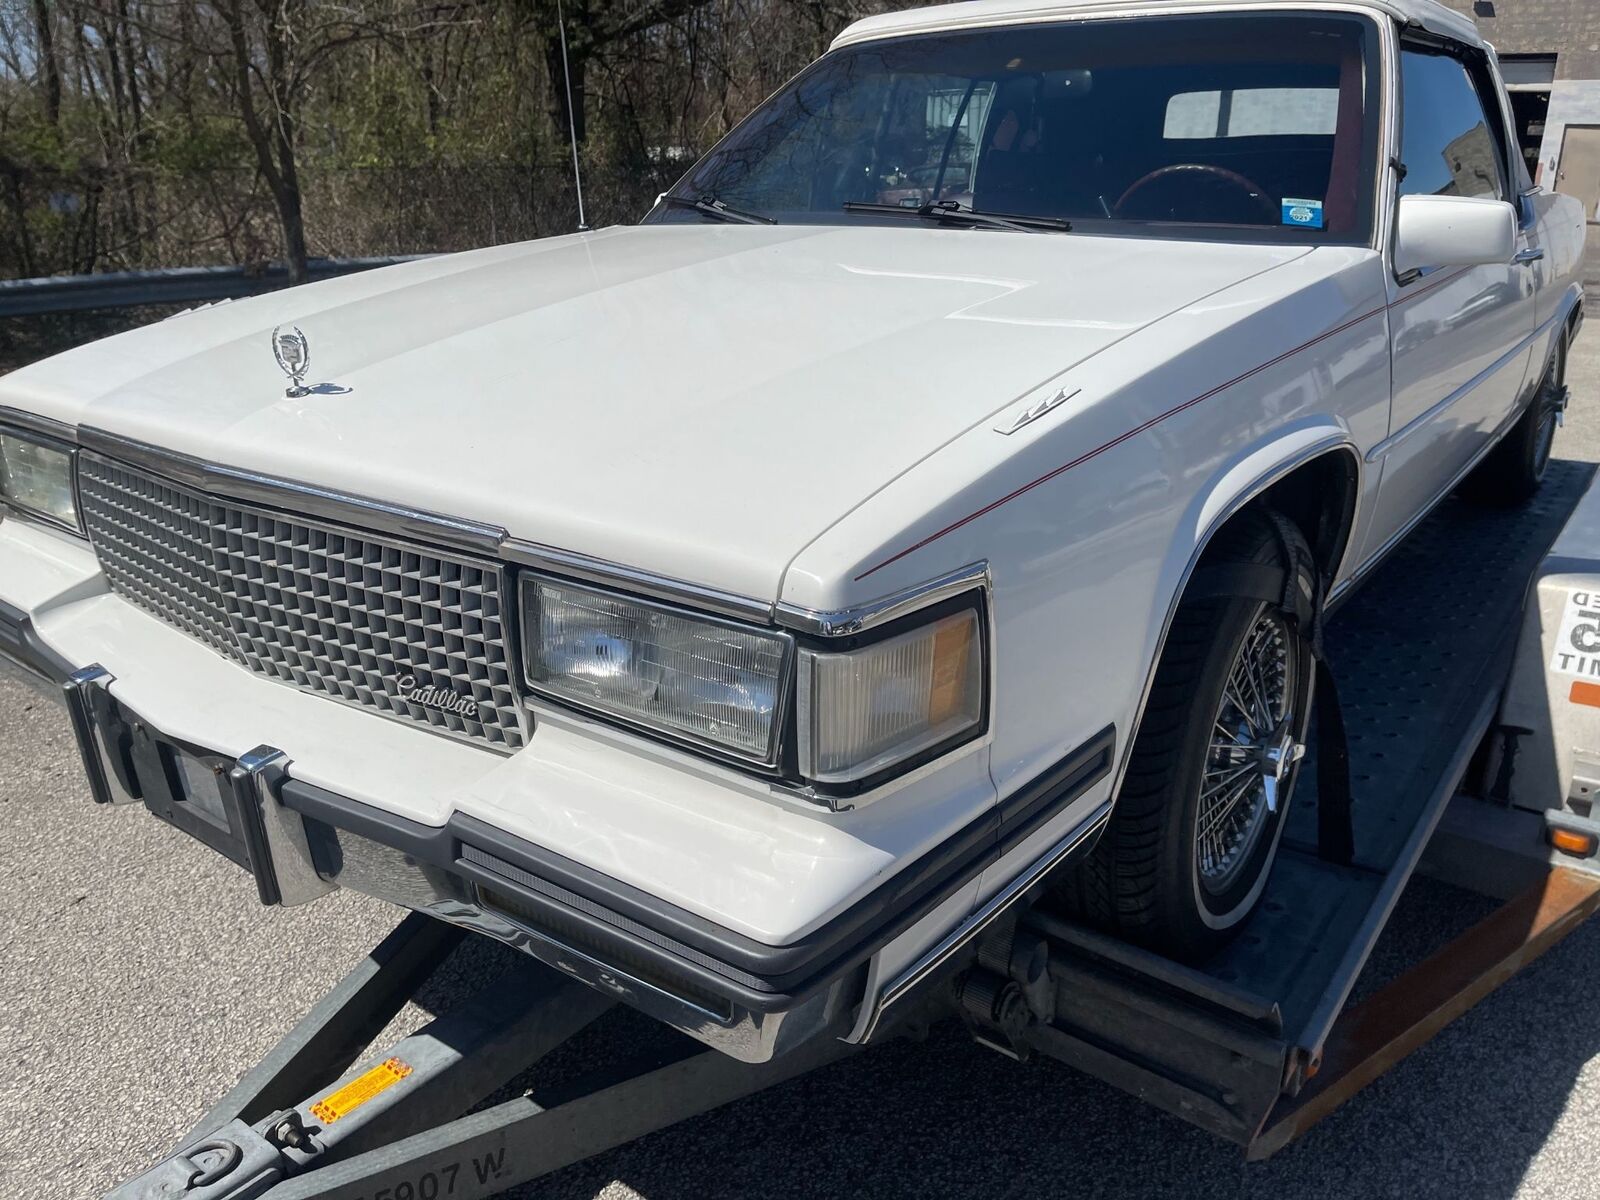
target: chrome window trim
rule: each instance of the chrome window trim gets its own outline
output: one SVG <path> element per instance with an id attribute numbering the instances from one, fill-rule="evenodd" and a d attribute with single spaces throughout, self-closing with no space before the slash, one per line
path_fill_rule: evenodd
<path id="1" fill-rule="evenodd" d="M 306 483 L 215 464 L 202 459 L 85 425 L 79 432 L 79 445 L 112 459 L 166 476 L 181 484 L 209 494 L 325 520 L 354 523 L 377 534 L 395 535 L 417 542 L 430 542 L 497 558 L 508 534 L 498 526 L 444 515 Z"/>
<path id="2" fill-rule="evenodd" d="M 798 648 L 794 635 L 769 624 L 757 626 L 746 621 L 608 587 L 586 579 L 577 582 L 620 598 L 668 611 L 686 619 L 743 632 L 754 632 L 778 640 L 782 646 L 782 663 L 776 683 L 776 706 L 766 756 L 750 755 L 686 731 L 664 727 L 548 689 L 533 679 L 529 670 L 529 633 L 524 627 L 526 612 L 525 592 L 531 583 L 542 579 L 573 582 L 542 571 L 520 570 L 515 589 L 520 681 L 525 692 L 523 707 L 528 711 L 530 695 L 547 704 L 586 714 L 600 721 L 709 757 L 765 772 L 774 772 L 780 767 L 784 746 L 784 733 L 795 696 L 795 677 Z"/>
<path id="3" fill-rule="evenodd" d="M 12 417 L 30 417 L 11 408 L 0 409 L 0 433 L 10 431 L 24 440 L 31 441 L 66 455 L 74 508 L 78 518 L 77 524 L 67 523 L 49 513 L 34 509 L 15 500 L 0 496 L 0 515 L 10 515 L 87 541 L 78 486 L 78 465 L 79 447 L 75 438 L 61 436 L 60 428 L 71 429 L 47 418 L 34 418 L 28 421 L 16 420 Z"/>

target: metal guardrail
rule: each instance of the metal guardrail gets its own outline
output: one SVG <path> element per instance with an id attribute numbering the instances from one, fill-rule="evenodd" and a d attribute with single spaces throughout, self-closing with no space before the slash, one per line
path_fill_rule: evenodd
<path id="1" fill-rule="evenodd" d="M 201 303 L 244 297 L 285 287 L 289 281 L 287 268 L 281 264 L 172 268 L 0 281 L 0 318 L 152 305 Z M 313 281 L 427 257 L 414 255 L 340 259 L 309 259 L 309 278 Z"/>

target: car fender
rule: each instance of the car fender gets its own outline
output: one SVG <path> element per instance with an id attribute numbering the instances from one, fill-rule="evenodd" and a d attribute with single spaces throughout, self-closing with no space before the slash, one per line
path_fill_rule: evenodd
<path id="1" fill-rule="evenodd" d="M 1181 520 L 1163 565 L 1158 595 L 1164 599 L 1165 615 L 1158 625 L 1153 624 L 1145 658 L 1144 680 L 1128 735 L 1121 747 L 1112 790 L 1113 799 L 1120 787 L 1171 625 L 1190 579 L 1209 544 L 1224 525 L 1250 503 L 1301 466 L 1330 453 L 1346 452 L 1357 472 L 1356 505 L 1349 518 L 1352 528 L 1358 519 L 1364 488 L 1362 456 L 1342 418 L 1329 414 L 1307 417 L 1275 432 L 1271 438 L 1250 447 L 1224 464 L 1206 485 L 1198 489 Z M 1343 564 L 1335 564 L 1332 577 L 1339 578 Z M 1351 539 L 1345 538 L 1346 553 Z"/>

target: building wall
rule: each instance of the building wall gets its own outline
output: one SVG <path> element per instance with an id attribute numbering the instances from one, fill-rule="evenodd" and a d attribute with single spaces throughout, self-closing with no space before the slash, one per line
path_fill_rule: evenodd
<path id="1" fill-rule="evenodd" d="M 1449 7 L 1473 18 L 1484 35 L 1501 54 L 1557 54 L 1556 80 L 1600 80 L 1600 0 L 1443 0 Z"/>
<path id="2" fill-rule="evenodd" d="M 1540 151 L 1538 182 L 1547 189 L 1555 187 L 1564 134 L 1568 125 L 1600 125 L 1600 0 L 1442 0 L 1447 6 L 1472 18 L 1500 55 L 1556 55 L 1555 76 Z M 1589 221 L 1584 274 L 1589 293 L 1600 304 L 1600 213 L 1593 208 L 1586 214 Z"/>
<path id="3" fill-rule="evenodd" d="M 1540 184 L 1551 188 L 1555 186 L 1563 138 L 1568 124 L 1600 126 L 1600 80 L 1557 81 L 1552 91 L 1550 107 L 1541 144 L 1541 160 Z M 1586 215 L 1592 223 L 1600 218 L 1600 213 L 1592 209 Z"/>

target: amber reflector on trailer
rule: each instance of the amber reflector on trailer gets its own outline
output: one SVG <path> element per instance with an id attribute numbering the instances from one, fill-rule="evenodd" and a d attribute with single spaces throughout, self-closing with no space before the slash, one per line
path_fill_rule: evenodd
<path id="1" fill-rule="evenodd" d="M 1555 828 L 1550 831 L 1550 843 L 1557 849 L 1569 854 L 1587 857 L 1596 851 L 1596 835 L 1571 830 Z"/>

